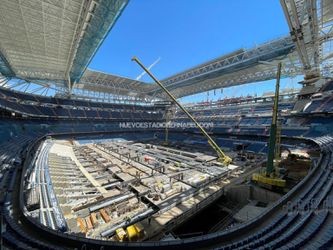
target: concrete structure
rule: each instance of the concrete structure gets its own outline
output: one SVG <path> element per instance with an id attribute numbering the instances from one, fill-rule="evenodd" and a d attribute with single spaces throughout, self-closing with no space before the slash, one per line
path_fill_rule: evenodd
<path id="1" fill-rule="evenodd" d="M 81 145 L 77 143 L 62 141 L 53 141 L 49 149 L 48 165 L 53 188 L 63 216 L 67 223 L 69 234 L 80 232 L 90 238 L 100 238 L 116 240 L 113 236 L 118 228 L 126 227 L 137 222 L 141 222 L 145 233 L 144 239 L 163 236 L 163 232 L 179 225 L 221 196 L 224 192 L 223 187 L 239 177 L 239 173 L 250 171 L 235 165 L 225 167 L 217 162 L 215 157 L 201 153 L 195 153 L 173 148 L 147 143 L 137 143 L 133 141 L 118 141 Z M 31 207 L 31 215 L 36 212 Z M 44 219 L 43 224 L 49 226 Z"/>

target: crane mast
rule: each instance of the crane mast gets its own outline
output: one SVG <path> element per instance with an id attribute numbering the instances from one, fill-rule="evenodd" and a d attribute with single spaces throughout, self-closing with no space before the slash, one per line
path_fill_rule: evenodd
<path id="1" fill-rule="evenodd" d="M 255 182 L 265 186 L 282 188 L 286 186 L 286 180 L 282 179 L 277 176 L 274 165 L 274 161 L 276 149 L 277 136 L 278 116 L 279 91 L 280 87 L 280 81 L 282 64 L 278 62 L 277 68 L 277 72 L 275 92 L 273 108 L 273 112 L 272 121 L 270 129 L 270 134 L 268 148 L 266 167 L 264 172 L 256 173 L 253 174 L 252 179 Z"/>

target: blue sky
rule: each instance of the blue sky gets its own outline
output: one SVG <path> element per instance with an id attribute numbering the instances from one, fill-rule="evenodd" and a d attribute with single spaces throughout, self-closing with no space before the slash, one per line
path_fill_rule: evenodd
<path id="1" fill-rule="evenodd" d="M 160 79 L 164 78 L 240 48 L 249 48 L 272 39 L 286 35 L 289 31 L 281 6 L 278 0 L 152 0 L 131 0 L 88 67 L 90 68 L 135 79 L 142 71 L 136 63 L 130 61 L 134 54 L 147 66 L 154 62 L 157 58 L 161 58 L 160 62 L 151 71 Z M 224 90 L 223 96 L 242 95 L 256 91 L 260 94 L 274 88 L 273 80 L 262 84 L 257 84 Z M 284 79 L 282 83 L 282 88 L 286 86 L 296 86 L 296 80 Z M 198 100 L 207 97 L 206 93 L 196 97 L 184 98 L 185 102 Z M 146 76 L 140 80 L 151 82 L 151 80 Z M 220 96 L 216 95 L 214 99 L 222 97 L 219 90 Z M 214 96 L 211 91 L 210 98 Z"/>

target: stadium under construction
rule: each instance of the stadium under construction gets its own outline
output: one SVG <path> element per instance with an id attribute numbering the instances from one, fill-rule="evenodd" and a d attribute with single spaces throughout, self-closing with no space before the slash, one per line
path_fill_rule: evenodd
<path id="1" fill-rule="evenodd" d="M 57 1 L 36 0 L 26 1 L 0 0 L 0 173 L 1 245 L 2 249 L 171 249 L 330 249 L 333 245 L 333 7 L 332 0 L 279 0 L 290 31 L 286 36 L 249 48 L 240 49 L 164 79 L 160 80 L 135 56 L 131 62 L 151 78 L 150 83 L 97 71 L 87 68 L 91 60 L 127 6 L 129 0 Z M 186 104 L 178 100 L 183 97 L 267 80 L 275 80 L 275 91 L 258 96 L 236 97 Z M 302 76 L 301 89 L 280 89 L 280 78 Z"/>

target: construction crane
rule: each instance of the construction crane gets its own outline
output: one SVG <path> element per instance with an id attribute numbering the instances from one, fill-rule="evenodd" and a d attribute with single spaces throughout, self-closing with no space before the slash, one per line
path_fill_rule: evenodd
<path id="1" fill-rule="evenodd" d="M 286 186 L 286 181 L 280 178 L 276 172 L 277 169 L 274 166 L 274 161 L 276 149 L 277 136 L 278 114 L 278 110 L 279 94 L 280 84 L 281 70 L 282 64 L 278 62 L 277 71 L 277 75 L 275 93 L 273 109 L 273 114 L 272 121 L 270 129 L 270 133 L 268 149 L 266 167 L 265 171 L 253 174 L 252 179 L 255 182 L 267 186 L 274 187 L 278 187 L 282 188 Z"/>
<path id="2" fill-rule="evenodd" d="M 218 161 L 224 164 L 225 165 L 229 165 L 232 161 L 232 159 L 224 153 L 221 149 L 205 130 L 196 120 L 177 100 L 164 86 L 145 66 L 141 63 L 137 57 L 133 57 L 131 61 L 134 61 L 152 78 L 164 91 L 176 104 L 190 119 L 197 126 L 201 132 L 207 139 L 209 144 L 216 152 L 218 156 Z"/>

